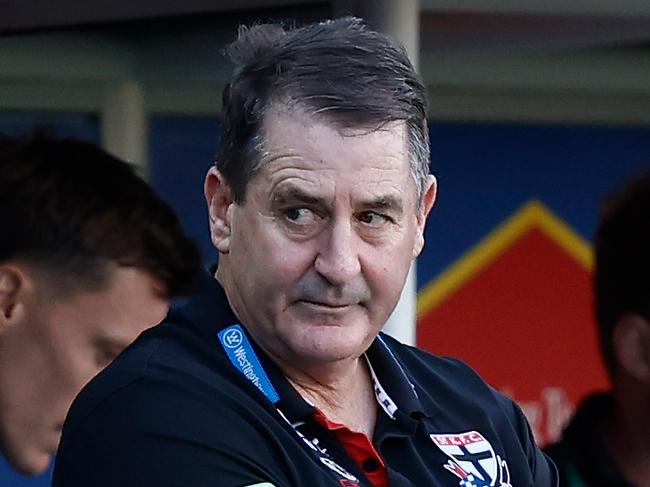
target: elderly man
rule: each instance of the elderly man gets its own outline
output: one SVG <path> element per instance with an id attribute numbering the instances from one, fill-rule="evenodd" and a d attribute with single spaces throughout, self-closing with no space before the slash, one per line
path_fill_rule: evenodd
<path id="1" fill-rule="evenodd" d="M 47 468 L 59 442 L 62 426 L 70 404 L 82 387 L 145 329 L 158 323 L 166 315 L 171 297 L 190 292 L 200 268 L 199 254 L 194 244 L 182 231 L 174 213 L 133 171 L 131 167 L 90 144 L 76 141 L 38 138 L 30 141 L 0 139 L 0 366 L 0 446 L 2 452 L 15 469 L 28 474 L 40 473 Z"/>
<path id="2" fill-rule="evenodd" d="M 287 31 L 270 24 L 243 30 L 229 51 L 237 67 L 224 92 L 224 133 L 216 164 L 207 175 L 205 186 L 212 240 L 220 255 L 215 279 L 209 278 L 183 311 L 171 315 L 162 327 L 144 336 L 80 396 L 68 419 L 55 473 L 56 486 L 236 486 L 251 485 L 296 486 L 555 485 L 555 471 L 533 442 L 526 421 L 515 405 L 486 385 L 465 365 L 408 347 L 380 333 L 398 299 L 412 261 L 422 249 L 425 220 L 434 202 L 437 184 L 428 171 L 429 152 L 424 88 L 401 47 L 382 35 L 366 29 L 357 19 L 346 18 Z"/>

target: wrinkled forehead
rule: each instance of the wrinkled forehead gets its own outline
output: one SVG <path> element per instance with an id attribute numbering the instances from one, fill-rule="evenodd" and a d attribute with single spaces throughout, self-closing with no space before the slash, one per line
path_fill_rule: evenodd
<path id="1" fill-rule="evenodd" d="M 271 186 L 287 182 L 299 183 L 303 186 L 317 185 L 323 187 L 329 185 L 340 188 L 344 187 L 371 194 L 374 188 L 383 192 L 402 194 L 402 198 L 411 196 L 416 197 L 417 189 L 411 175 L 405 123 L 400 121 L 386 123 L 380 126 L 341 127 L 331 123 L 326 117 L 306 113 L 302 111 L 292 111 L 282 108 L 269 113 L 266 120 L 260 170 L 256 176 Z"/>

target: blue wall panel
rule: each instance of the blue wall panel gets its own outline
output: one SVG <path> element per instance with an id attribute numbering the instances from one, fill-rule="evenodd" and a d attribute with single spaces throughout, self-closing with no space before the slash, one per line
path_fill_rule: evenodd
<path id="1" fill-rule="evenodd" d="M 208 218 L 203 192 L 203 182 L 207 171 L 213 161 L 218 141 L 219 120 L 215 118 L 201 117 L 159 116 L 152 119 L 150 127 L 150 155 L 151 165 L 150 182 L 162 197 L 174 207 L 178 214 L 186 231 L 200 244 L 205 263 L 213 263 L 216 258 L 216 252 L 210 242 L 207 222 Z"/>
<path id="2" fill-rule="evenodd" d="M 25 136 L 37 131 L 62 137 L 72 137 L 96 143 L 100 143 L 100 130 L 97 116 L 92 114 L 69 112 L 30 110 L 0 110 L 0 134 L 14 136 Z"/>
<path id="3" fill-rule="evenodd" d="M 418 263 L 418 287 L 426 285 L 448 265 L 454 262 L 496 226 L 531 198 L 539 199 L 586 239 L 590 240 L 596 224 L 599 203 L 602 195 L 616 187 L 630 174 L 650 165 L 650 128 L 587 126 L 535 125 L 480 123 L 437 123 L 431 123 L 432 171 L 439 179 L 438 201 L 428 221 L 425 249 Z"/>

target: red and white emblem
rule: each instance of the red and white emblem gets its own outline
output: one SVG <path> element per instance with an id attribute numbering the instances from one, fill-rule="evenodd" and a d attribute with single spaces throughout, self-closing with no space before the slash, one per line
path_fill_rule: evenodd
<path id="1" fill-rule="evenodd" d="M 450 461 L 443 466 L 453 474 L 462 479 L 466 479 L 470 475 L 475 481 L 474 485 L 504 486 L 509 485 L 509 473 L 507 463 L 496 454 L 490 442 L 477 431 L 468 431 L 470 432 L 447 434 L 431 434 L 430 436 L 434 444 L 449 457 Z"/>

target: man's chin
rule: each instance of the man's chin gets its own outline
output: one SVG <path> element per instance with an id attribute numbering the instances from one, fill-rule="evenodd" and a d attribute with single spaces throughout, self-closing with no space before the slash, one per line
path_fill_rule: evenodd
<path id="1" fill-rule="evenodd" d="M 44 473 L 48 468 L 52 460 L 52 453 L 30 451 L 32 452 L 13 455 L 9 452 L 6 456 L 8 461 L 12 466 L 16 470 L 22 474 L 30 476 L 35 476 Z"/>
<path id="2" fill-rule="evenodd" d="M 292 347 L 304 361 L 314 363 L 329 363 L 358 357 L 363 354 L 369 345 L 367 335 L 355 334 L 351 328 L 343 325 L 329 324 L 311 325 L 301 337 L 291 337 Z"/>

